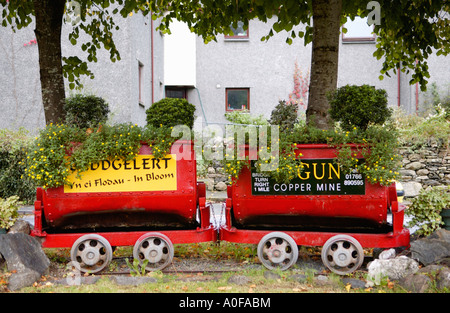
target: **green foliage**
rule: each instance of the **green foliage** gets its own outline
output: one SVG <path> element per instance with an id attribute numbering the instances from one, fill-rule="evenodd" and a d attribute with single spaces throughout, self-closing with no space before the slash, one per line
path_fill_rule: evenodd
<path id="1" fill-rule="evenodd" d="M 149 261 L 148 259 L 144 259 L 141 265 L 138 259 L 133 259 L 133 260 L 132 264 L 128 259 L 129 258 L 125 258 L 126 263 L 127 265 L 130 269 L 130 275 L 134 277 L 136 277 L 145 276 L 146 272 L 146 267 Z"/>
<path id="2" fill-rule="evenodd" d="M 429 236 L 429 235 L 439 228 L 442 223 L 442 219 L 440 214 L 443 209 L 450 209 L 450 187 L 444 187 L 439 186 L 435 187 L 430 187 L 426 189 L 422 189 L 418 196 L 414 198 L 406 213 L 408 215 L 412 217 L 412 220 L 408 223 L 408 227 L 418 226 L 420 228 L 415 232 L 419 235 Z"/>
<path id="3" fill-rule="evenodd" d="M 98 50 L 103 48 L 110 53 L 110 60 L 114 62 L 121 59 L 120 54 L 115 44 L 113 33 L 120 29 L 116 22 L 117 14 L 125 18 L 132 15 L 135 12 L 140 12 L 145 16 L 150 14 L 149 2 L 142 0 L 136 1 L 114 0 L 105 0 L 78 1 L 66 1 L 66 5 L 63 19 L 63 23 L 70 25 L 68 35 L 68 39 L 73 46 L 78 45 L 81 38 L 86 38 L 85 42 L 81 43 L 81 48 L 87 55 L 86 60 L 82 60 L 77 56 L 62 57 L 64 75 L 68 80 L 71 89 L 81 85 L 80 80 L 81 76 L 86 75 L 93 79 L 93 74 L 88 68 L 88 62 L 97 62 L 97 54 Z M 29 26 L 33 19 L 35 12 L 34 3 L 31 1 L 18 1 L 0 0 L 0 22 L 3 27 L 11 26 L 12 29 L 19 29 Z M 53 16 L 52 18 L 58 19 L 62 17 Z M 75 19 L 70 17 L 75 15 Z"/>
<path id="4" fill-rule="evenodd" d="M 381 9 L 381 22 L 373 27 L 377 37 L 377 41 L 376 50 L 373 55 L 378 59 L 383 58 L 383 66 L 380 73 L 389 77 L 389 71 L 393 71 L 395 75 L 398 68 L 405 72 L 412 72 L 410 84 L 419 83 L 423 92 L 426 90 L 427 80 L 430 76 L 428 68 L 427 60 L 431 54 L 442 55 L 448 55 L 450 52 L 450 47 L 447 42 L 450 40 L 450 21 L 446 16 L 450 9 L 448 1 L 442 0 L 430 2 L 423 0 L 392 2 L 388 0 L 380 0 L 379 2 Z"/>
<path id="5" fill-rule="evenodd" d="M 11 131 L 3 128 L 0 132 L 0 198 L 5 198 L 16 195 L 23 201 L 31 204 L 35 197 L 35 188 L 32 182 L 24 176 L 26 164 L 24 161 L 26 157 L 27 151 L 30 144 L 30 140 L 27 131 L 22 129 L 18 131 Z"/>
<path id="6" fill-rule="evenodd" d="M 152 148 L 152 152 L 153 156 L 157 158 L 161 158 L 165 156 L 169 151 L 172 145 L 178 138 L 173 136 L 172 135 L 173 127 L 166 127 L 162 126 L 158 127 L 155 127 L 151 125 L 147 125 L 146 127 L 142 129 L 142 133 L 143 141 L 148 143 L 151 148 Z"/>
<path id="7" fill-rule="evenodd" d="M 341 122 L 341 125 L 344 130 L 350 130 L 355 127 L 364 130 L 371 124 L 382 124 L 391 116 L 392 112 L 387 106 L 387 94 L 385 90 L 377 89 L 368 85 L 357 86 L 355 85 L 347 85 L 337 89 L 334 93 L 329 95 L 328 99 L 330 103 L 330 116 L 336 121 Z"/>
<path id="8" fill-rule="evenodd" d="M 436 106 L 437 112 L 424 117 L 413 115 L 407 115 L 402 112 L 397 112 L 395 119 L 400 134 L 399 139 L 402 144 L 413 144 L 413 146 L 418 147 L 422 146 L 433 141 L 435 141 L 444 147 L 448 147 L 450 144 L 450 121 L 447 117 L 448 113 L 444 109 L 439 106 Z"/>
<path id="9" fill-rule="evenodd" d="M 68 80 L 70 89 L 81 88 L 83 87 L 80 80 L 82 75 L 86 75 L 92 79 L 94 79 L 94 74 L 88 68 L 87 62 L 83 61 L 77 56 L 71 56 L 69 57 L 62 57 L 63 67 L 63 73 L 64 77 Z"/>
<path id="10" fill-rule="evenodd" d="M 280 137 L 282 141 L 290 142 L 296 144 L 324 143 L 336 148 L 336 162 L 338 162 L 345 173 L 349 173 L 356 169 L 360 173 L 365 175 L 367 180 L 372 184 L 379 183 L 383 185 L 388 185 L 397 178 L 398 174 L 397 170 L 401 158 L 398 152 L 398 133 L 392 123 L 388 123 L 384 126 L 374 125 L 364 130 L 356 128 L 349 131 L 342 130 L 338 128 L 328 131 L 306 126 L 295 128 L 293 132 L 285 134 L 282 133 Z"/>
<path id="11" fill-rule="evenodd" d="M 25 171 L 28 177 L 35 182 L 37 186 L 50 187 L 55 187 L 66 182 L 67 177 L 69 173 L 70 160 L 65 159 L 66 152 L 72 151 L 77 147 L 78 143 L 83 143 L 86 139 L 86 133 L 73 126 L 49 124 L 46 128 L 42 130 L 30 148 L 27 157 L 27 167 Z"/>
<path id="12" fill-rule="evenodd" d="M 5 199 L 0 198 L 0 228 L 7 229 L 8 229 L 14 225 L 14 224 L 18 218 L 18 205 L 19 197 L 17 196 L 12 196 Z"/>
<path id="13" fill-rule="evenodd" d="M 426 85 L 429 74 L 427 59 L 433 52 L 439 55 L 448 55 L 450 51 L 450 21 L 445 14 L 450 11 L 450 6 L 447 0 L 428 1 L 424 0 L 404 1 L 378 0 L 380 11 L 375 13 L 379 15 L 380 21 L 374 25 L 374 32 L 377 36 L 376 52 L 372 55 L 378 59 L 383 59 L 381 74 L 389 77 L 392 70 L 395 74 L 398 68 L 412 73 L 411 84 L 419 82 L 423 91 Z M 267 35 L 263 36 L 260 40 L 268 40 L 277 33 L 287 32 L 286 43 L 291 44 L 295 38 L 303 38 L 305 45 L 313 41 L 313 12 L 310 0 L 299 1 L 293 0 L 283 1 L 282 5 L 276 1 L 266 0 L 252 1 L 248 0 L 234 1 L 215 1 L 163 0 L 150 3 L 151 9 L 157 17 L 161 18 L 162 22 L 158 28 L 165 32 L 170 32 L 169 27 L 171 21 L 175 19 L 186 22 L 192 31 L 203 37 L 205 43 L 216 39 L 217 34 L 230 33 L 230 26 L 233 22 L 242 21 L 247 26 L 249 20 L 258 19 L 266 23 L 271 17 L 277 17 Z M 368 6 L 368 1 L 357 0 L 342 2 L 341 24 L 345 23 L 347 17 L 354 18 L 355 16 L 370 17 L 373 13 L 373 7 Z M 301 24 L 305 25 L 300 29 L 294 28 Z M 197 12 L 208 12 L 201 15 Z"/>
<path id="14" fill-rule="evenodd" d="M 133 160 L 138 153 L 142 143 L 148 143 L 153 150 L 154 157 L 159 158 L 166 155 L 176 138 L 171 137 L 171 128 L 150 126 L 143 128 L 128 123 L 111 126 L 103 125 L 95 132 L 82 130 L 76 127 L 60 124 L 50 124 L 42 130 L 32 145 L 27 156 L 27 167 L 24 172 L 36 185 L 49 188 L 72 184 L 67 178 L 73 170 L 80 176 L 93 164 L 103 160 L 114 159 Z"/>
<path id="15" fill-rule="evenodd" d="M 279 150 L 272 151 L 269 145 L 265 154 L 270 156 L 265 158 L 260 156 L 255 163 L 255 167 L 257 172 L 263 172 L 267 174 L 276 181 L 282 183 L 287 183 L 293 179 L 301 173 L 303 166 L 298 160 L 295 150 L 295 145 L 293 145 L 291 141 L 279 140 Z M 265 165 L 265 163 L 270 165 L 271 171 L 267 172 L 262 170 L 262 165 Z M 299 153 L 299 158 L 303 155 Z M 274 161 L 278 158 L 278 163 Z M 261 153 L 262 149 L 258 152 Z"/>
<path id="16" fill-rule="evenodd" d="M 66 111 L 66 125 L 76 126 L 82 128 L 96 127 L 100 124 L 105 123 L 108 117 L 108 113 L 110 112 L 108 103 L 103 98 L 92 95 L 75 94 L 67 98 L 63 109 Z"/>
<path id="17" fill-rule="evenodd" d="M 429 93 L 431 97 L 431 102 L 432 108 L 436 110 L 439 114 L 443 109 L 445 112 L 445 118 L 450 121 L 450 94 L 448 90 L 439 90 L 439 88 L 436 83 L 437 82 L 433 82 L 430 87 L 429 89 Z"/>
<path id="18" fill-rule="evenodd" d="M 280 125 L 280 132 L 290 131 L 292 130 L 298 118 L 297 112 L 299 107 L 295 104 L 287 104 L 284 100 L 279 102 L 275 109 L 271 113 L 270 124 L 275 125 Z"/>
<path id="19" fill-rule="evenodd" d="M 229 121 L 235 124 L 252 125 L 268 125 L 268 121 L 267 120 L 263 115 L 253 116 L 252 116 L 250 112 L 246 110 L 242 110 L 244 111 L 234 111 L 225 113 L 225 118 Z"/>
<path id="20" fill-rule="evenodd" d="M 328 131 L 304 125 L 295 126 L 292 131 L 279 132 L 278 147 L 277 151 L 272 151 L 271 136 L 267 135 L 268 141 L 266 151 L 262 146 L 258 152 L 258 158 L 255 162 L 256 172 L 263 172 L 280 183 L 286 183 L 302 173 L 303 167 L 299 159 L 302 155 L 300 144 L 326 144 L 336 149 L 336 160 L 344 173 L 350 173 L 356 170 L 365 176 L 368 182 L 374 184 L 388 185 L 399 176 L 397 170 L 400 164 L 401 157 L 398 153 L 398 133 L 392 123 L 387 123 L 383 126 L 373 125 L 364 130 L 355 128 L 349 132 L 338 128 Z M 238 156 L 238 149 L 234 149 L 233 155 L 225 154 L 224 163 L 224 169 L 233 181 L 237 178 L 244 167 L 248 167 L 248 155 L 244 158 Z M 271 170 L 262 170 L 262 165 Z"/>
<path id="21" fill-rule="evenodd" d="M 165 98 L 161 100 L 152 104 L 152 106 L 146 110 L 147 118 L 147 124 L 156 127 L 164 126 L 167 127 L 172 127 L 178 125 L 185 125 L 192 129 L 196 115 L 194 115 L 196 109 L 194 105 L 190 104 L 186 99 L 169 98 Z"/>
<path id="22" fill-rule="evenodd" d="M 400 165 L 401 157 L 398 153 L 399 144 L 398 139 L 398 133 L 392 124 L 388 124 L 384 126 L 375 125 L 363 131 L 356 129 L 350 131 L 342 132 L 340 136 L 335 138 L 334 143 L 337 148 L 337 160 L 344 172 L 349 172 L 356 170 L 360 173 L 365 175 L 368 182 L 374 184 L 388 185 L 398 178 L 399 173 L 396 171 Z M 349 144 L 356 144 L 355 148 L 350 148 Z"/>

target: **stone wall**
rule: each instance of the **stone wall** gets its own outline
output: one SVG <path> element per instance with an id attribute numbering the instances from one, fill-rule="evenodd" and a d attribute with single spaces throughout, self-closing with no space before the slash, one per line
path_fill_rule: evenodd
<path id="1" fill-rule="evenodd" d="M 399 180 L 403 186 L 405 193 L 405 197 L 413 197 L 417 196 L 422 188 L 426 188 L 429 186 L 450 185 L 450 147 L 445 147 L 437 142 L 430 142 L 429 144 L 417 148 L 412 144 L 405 146 L 400 149 L 400 153 L 403 158 L 402 163 L 402 167 L 399 171 L 401 177 Z"/>
<path id="2" fill-rule="evenodd" d="M 206 176 L 201 180 L 205 182 L 207 190 L 210 191 L 226 191 L 229 180 L 228 181 L 228 176 L 224 171 L 221 163 L 219 162 L 212 162 L 214 163 L 207 167 L 207 171 L 204 176 Z"/>

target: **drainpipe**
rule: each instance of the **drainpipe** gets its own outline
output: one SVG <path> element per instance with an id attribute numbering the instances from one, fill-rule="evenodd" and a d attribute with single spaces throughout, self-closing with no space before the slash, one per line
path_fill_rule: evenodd
<path id="1" fill-rule="evenodd" d="M 152 11 L 150 15 L 151 25 L 151 82 L 152 86 L 151 87 L 151 104 L 155 103 L 154 102 L 154 32 L 154 28 L 152 14 L 153 14 Z"/>
<path id="2" fill-rule="evenodd" d="M 416 111 L 416 115 L 418 114 L 419 108 L 419 87 L 417 82 L 415 85 L 416 98 L 415 101 Z M 416 66 L 418 62 L 416 59 Z"/>
<path id="3" fill-rule="evenodd" d="M 415 98 L 416 102 L 415 104 L 416 106 L 416 114 L 418 114 L 419 110 L 419 87 L 417 82 L 415 87 L 416 89 L 416 100 Z"/>
<path id="4" fill-rule="evenodd" d="M 208 126 L 208 122 L 206 116 L 203 105 L 201 98 L 200 93 L 197 87 L 195 87 L 193 88 L 197 91 L 198 97 L 202 111 L 203 116 L 205 120 L 206 125 Z"/>
<path id="5" fill-rule="evenodd" d="M 398 108 L 400 108 L 401 104 L 401 95 L 400 80 L 400 69 L 397 70 L 398 86 Z"/>

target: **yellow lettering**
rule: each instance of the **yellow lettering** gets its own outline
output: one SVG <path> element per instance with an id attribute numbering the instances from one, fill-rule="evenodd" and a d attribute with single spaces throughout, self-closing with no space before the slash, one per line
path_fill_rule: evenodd
<path id="1" fill-rule="evenodd" d="M 340 179 L 340 168 L 338 164 L 337 167 L 337 171 L 335 168 L 332 163 L 328 163 L 329 165 L 329 179 L 332 179 L 331 171 L 333 170 L 333 171 L 338 179 Z"/>
<path id="2" fill-rule="evenodd" d="M 325 175 L 325 163 L 321 163 L 322 165 L 322 176 L 320 177 L 317 176 L 317 168 L 316 170 L 317 163 L 312 163 L 313 165 L 313 173 L 315 178 L 319 180 L 323 179 Z"/>
<path id="3" fill-rule="evenodd" d="M 310 175 L 310 172 L 308 171 L 303 172 L 307 174 L 307 177 L 302 177 L 300 172 L 298 175 L 298 177 L 303 180 L 309 179 Z M 305 163 L 302 162 L 301 164 L 305 167 L 307 167 L 309 170 L 309 164 Z"/>

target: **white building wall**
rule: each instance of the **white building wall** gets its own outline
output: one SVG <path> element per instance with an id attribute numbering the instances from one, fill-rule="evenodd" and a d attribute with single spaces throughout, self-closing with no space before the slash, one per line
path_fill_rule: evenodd
<path id="1" fill-rule="evenodd" d="M 186 24 L 178 21 L 171 22 L 170 28 L 171 34 L 165 35 L 164 38 L 164 81 L 166 86 L 196 86 L 196 35 L 190 31 Z"/>
<path id="2" fill-rule="evenodd" d="M 252 115 L 263 115 L 269 119 L 272 110 L 280 100 L 287 100 L 294 87 L 293 77 L 296 60 L 304 74 L 309 70 L 311 61 L 310 48 L 304 46 L 302 39 L 296 39 L 292 45 L 286 44 L 286 33 L 279 33 L 266 42 L 261 42 L 261 38 L 269 33 L 271 24 L 267 24 L 257 21 L 249 21 L 249 40 L 226 40 L 223 35 L 217 36 L 217 41 L 204 44 L 202 38 L 197 38 L 197 87 L 200 93 L 208 123 L 225 123 L 225 88 L 250 88 L 250 111 Z M 193 96 L 188 99 L 197 99 Z"/>
<path id="3" fill-rule="evenodd" d="M 164 89 L 163 38 L 159 31 L 153 31 L 154 38 L 153 63 L 151 49 L 151 26 L 156 27 L 157 22 L 152 23 L 150 17 L 144 17 L 138 13 L 124 19 L 118 15 L 114 17 L 116 24 L 120 27 L 120 31 L 115 31 L 114 39 L 121 56 L 121 61 L 111 62 L 109 52 L 102 49 L 97 50 L 98 63 L 88 63 L 89 68 L 96 77 L 92 80 L 84 76 L 82 82 L 84 86 L 82 93 L 93 94 L 104 98 L 110 105 L 110 117 L 112 122 L 132 122 L 141 125 L 145 125 L 145 111 L 152 103 L 164 97 Z M 0 101 L 3 114 L 0 115 L 0 128 L 16 129 L 23 127 L 35 133 L 45 125 L 40 82 L 37 45 L 31 41 L 35 39 L 33 23 L 26 28 L 14 32 L 8 27 L 0 27 Z M 86 53 L 81 50 L 81 44 L 90 38 L 80 35 L 77 45 L 73 46 L 68 40 L 68 35 L 71 25 L 64 25 L 62 35 L 62 52 L 64 56 L 78 55 L 82 60 L 86 58 Z M 142 89 L 142 102 L 139 101 L 139 63 L 143 64 Z M 69 89 L 66 81 L 66 96 L 80 91 Z"/>

